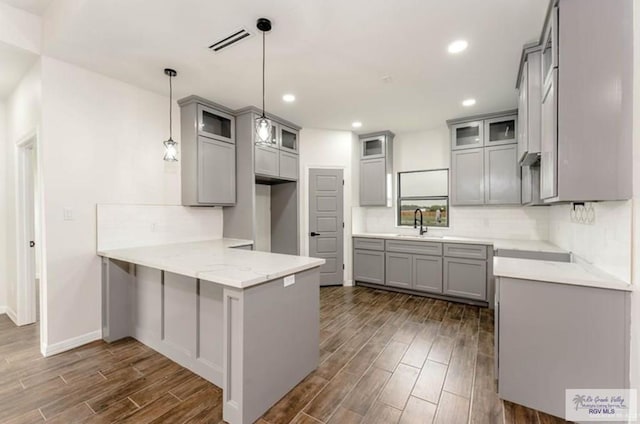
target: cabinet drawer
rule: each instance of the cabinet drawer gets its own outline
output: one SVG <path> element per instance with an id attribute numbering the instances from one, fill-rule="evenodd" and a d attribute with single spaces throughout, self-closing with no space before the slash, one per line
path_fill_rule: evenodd
<path id="1" fill-rule="evenodd" d="M 357 281 L 370 283 L 384 285 L 385 281 L 385 256 L 384 252 L 365 250 L 359 250 L 355 249 L 353 256 L 353 277 L 354 281 Z"/>
<path id="2" fill-rule="evenodd" d="M 353 245 L 354 249 L 366 249 L 371 250 L 384 251 L 384 239 L 360 238 L 353 238 Z"/>
<path id="3" fill-rule="evenodd" d="M 448 243 L 444 245 L 444 256 L 447 257 L 465 258 L 487 260 L 487 247 L 483 245 L 461 244 L 454 244 Z"/>
<path id="4" fill-rule="evenodd" d="M 443 251 L 441 243 L 433 242 L 394 240 L 386 240 L 386 251 L 391 252 L 416 253 L 417 254 L 441 256 Z"/>

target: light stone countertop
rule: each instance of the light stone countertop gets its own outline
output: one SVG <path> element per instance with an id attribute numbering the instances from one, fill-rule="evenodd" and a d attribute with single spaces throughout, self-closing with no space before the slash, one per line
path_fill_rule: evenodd
<path id="1" fill-rule="evenodd" d="M 245 250 L 236 248 L 253 244 L 251 240 L 230 239 L 225 238 L 216 240 L 150 246 L 100 251 L 96 252 L 99 256 L 154 268 L 227 286 L 242 289 L 320 266 L 325 263 L 323 259 Z"/>
<path id="2" fill-rule="evenodd" d="M 518 240 L 502 239 L 480 238 L 449 236 L 431 236 L 427 234 L 423 236 L 415 235 L 385 234 L 387 233 L 355 233 L 352 237 L 404 240 L 409 240 L 456 243 L 491 245 L 496 249 L 530 251 L 537 252 L 566 253 L 568 252 L 547 241 L 539 240 Z"/>
<path id="3" fill-rule="evenodd" d="M 582 286 L 625 291 L 633 291 L 633 286 L 587 263 L 573 262 L 561 262 L 499 257 L 494 257 L 494 277 L 500 277 Z"/>

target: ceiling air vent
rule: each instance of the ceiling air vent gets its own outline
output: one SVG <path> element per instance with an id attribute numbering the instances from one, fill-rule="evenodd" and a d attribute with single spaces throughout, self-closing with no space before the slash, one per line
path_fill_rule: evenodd
<path id="1" fill-rule="evenodd" d="M 209 47 L 213 52 L 218 53 L 227 48 L 234 45 L 244 39 L 249 38 L 252 34 L 244 28 L 238 30 L 227 36 L 226 36 L 210 45 Z"/>

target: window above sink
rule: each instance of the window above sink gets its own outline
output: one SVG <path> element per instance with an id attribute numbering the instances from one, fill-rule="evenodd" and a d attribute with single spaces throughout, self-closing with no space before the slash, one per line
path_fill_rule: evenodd
<path id="1" fill-rule="evenodd" d="M 449 227 L 449 168 L 402 172 L 398 173 L 397 226 L 414 226 L 414 211 L 419 208 L 422 212 L 424 225 L 428 227 Z"/>

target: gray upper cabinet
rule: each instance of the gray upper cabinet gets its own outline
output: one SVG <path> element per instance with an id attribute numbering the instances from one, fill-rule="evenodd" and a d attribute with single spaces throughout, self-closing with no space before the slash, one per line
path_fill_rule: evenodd
<path id="1" fill-rule="evenodd" d="M 412 286 L 412 255 L 403 253 L 388 252 L 385 254 L 386 260 L 386 277 L 385 284 L 389 286 L 410 289 Z"/>
<path id="2" fill-rule="evenodd" d="M 391 178 L 393 158 L 392 153 L 393 139 L 395 135 L 390 131 L 361 135 L 360 138 L 361 157 L 360 166 L 360 185 L 359 190 L 361 206 L 388 206 L 391 198 L 390 194 L 393 189 Z"/>
<path id="3" fill-rule="evenodd" d="M 463 123 L 457 124 L 451 126 L 451 149 L 455 150 L 475 148 L 484 146 L 484 126 L 482 121 L 472 121 Z"/>
<path id="4" fill-rule="evenodd" d="M 484 120 L 484 146 L 488 147 L 497 145 L 512 144 L 517 142 L 517 115 L 513 115 L 511 116 L 501 117 Z"/>
<path id="5" fill-rule="evenodd" d="M 299 159 L 297 154 L 293 154 L 282 150 L 279 153 L 279 174 L 280 178 L 294 180 L 298 180 L 298 169 Z"/>
<path id="6" fill-rule="evenodd" d="M 475 149 L 458 150 L 452 152 L 451 166 L 452 168 L 452 205 L 480 205 L 484 204 L 484 187 L 485 183 L 484 174 L 484 148 L 477 148 Z"/>
<path id="7" fill-rule="evenodd" d="M 539 45 L 527 45 L 523 50 L 523 54 L 521 62 L 520 75 L 519 82 L 517 87 L 519 91 L 518 106 L 518 160 L 524 167 L 538 162 L 541 149 L 541 96 L 542 92 L 541 79 L 541 53 Z"/>
<path id="8" fill-rule="evenodd" d="M 298 153 L 298 149 L 299 133 L 297 130 L 291 128 L 284 125 L 279 125 L 279 146 L 281 150 L 283 150 L 294 153 Z"/>
<path id="9" fill-rule="evenodd" d="M 632 176 L 633 104 L 632 100 L 633 84 L 633 2 L 628 0 L 615 1 L 581 0 L 553 0 L 543 30 L 541 76 L 543 85 L 542 106 L 541 196 L 547 203 L 626 200 L 632 197 Z"/>
<path id="10" fill-rule="evenodd" d="M 487 300 L 487 277 L 486 270 L 487 262 L 479 260 L 454 258 L 444 257 L 444 293 L 448 295 L 478 300 Z"/>
<path id="11" fill-rule="evenodd" d="M 457 206 L 472 205 L 520 204 L 520 173 L 518 161 L 518 111 L 508 111 L 480 116 L 446 121 L 451 130 L 452 143 L 451 148 L 451 176 L 452 204 Z M 469 132 L 475 130 L 479 140 L 475 145 Z"/>
<path id="12" fill-rule="evenodd" d="M 442 293 L 443 289 L 443 257 L 435 256 L 413 255 L 412 260 L 413 273 L 412 278 L 412 288 L 415 290 L 436 293 Z"/>
<path id="13" fill-rule="evenodd" d="M 236 166 L 236 147 L 234 144 L 222 142 L 204 137 L 199 137 L 198 146 L 199 153 L 198 180 L 198 200 L 200 204 L 209 204 L 232 205 L 236 202 L 235 182 Z"/>
<path id="14" fill-rule="evenodd" d="M 517 145 L 511 144 L 488 147 L 484 150 L 485 200 L 485 204 L 521 204 L 521 194 L 520 167 L 517 160 Z"/>
<path id="15" fill-rule="evenodd" d="M 188 206 L 230 206 L 236 203 L 236 171 L 235 118 L 231 110 L 194 95 L 178 101 L 181 108 L 181 137 L 179 146 L 181 153 L 181 168 L 182 204 Z"/>
<path id="16" fill-rule="evenodd" d="M 266 146 L 255 146 L 255 173 L 260 175 L 279 178 L 280 172 L 280 158 L 279 151 L 277 148 Z"/>

